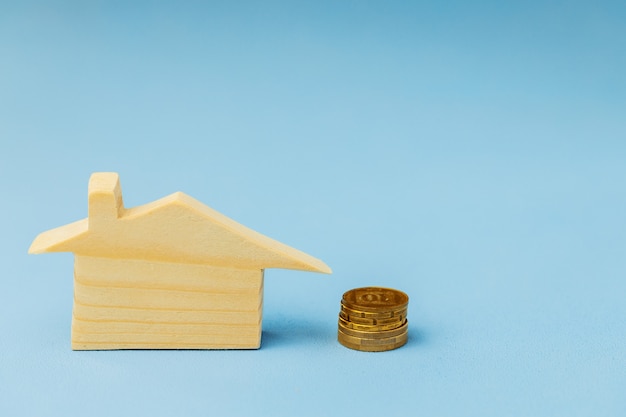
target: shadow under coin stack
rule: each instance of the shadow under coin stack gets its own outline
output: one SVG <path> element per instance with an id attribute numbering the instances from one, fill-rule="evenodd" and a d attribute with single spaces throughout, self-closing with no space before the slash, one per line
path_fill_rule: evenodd
<path id="1" fill-rule="evenodd" d="M 338 340 L 343 346 L 360 351 L 370 351 L 375 352 L 391 350 L 403 346 L 408 340 L 408 322 L 407 318 L 408 296 L 403 292 L 392 289 L 376 287 L 366 287 L 350 290 L 344 294 L 341 303 L 341 310 L 339 314 L 338 331 Z"/>

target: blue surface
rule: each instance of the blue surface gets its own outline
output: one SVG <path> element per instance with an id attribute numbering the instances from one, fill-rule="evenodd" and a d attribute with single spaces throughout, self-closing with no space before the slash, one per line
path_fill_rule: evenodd
<path id="1" fill-rule="evenodd" d="M 272 2 L 207 4 L 76 2 L 47 3 L 0 3 L 0 185 L 2 190 L 0 256 L 3 266 L 0 311 L 0 416 L 100 416 L 123 415 L 247 416 L 404 415 L 459 416 L 626 416 L 626 7 L 623 2 L 447 2 L 435 5 L 418 2 Z M 27 256 L 26 250 L 37 233 L 86 217 L 87 182 L 91 171 L 119 171 L 127 206 L 141 205 L 180 189 L 251 228 L 323 259 L 335 270 L 331 276 L 273 269 L 266 273 L 263 347 L 258 351 L 145 351 L 71 352 L 69 339 L 72 298 L 72 255 Z M 410 294 L 410 343 L 397 351 L 374 354 L 346 350 L 336 342 L 336 319 L 342 292 L 365 284 L 395 287 Z"/>

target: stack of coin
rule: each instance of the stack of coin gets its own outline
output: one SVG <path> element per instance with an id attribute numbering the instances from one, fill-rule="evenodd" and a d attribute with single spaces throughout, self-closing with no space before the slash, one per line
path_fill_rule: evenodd
<path id="1" fill-rule="evenodd" d="M 343 345 L 349 348 L 362 351 L 385 351 L 395 349 L 404 345 L 408 338 L 408 323 L 407 319 L 408 297 L 405 293 L 392 289 L 376 287 L 367 287 L 350 290 L 344 294 L 341 303 L 338 326 L 338 341 Z"/>

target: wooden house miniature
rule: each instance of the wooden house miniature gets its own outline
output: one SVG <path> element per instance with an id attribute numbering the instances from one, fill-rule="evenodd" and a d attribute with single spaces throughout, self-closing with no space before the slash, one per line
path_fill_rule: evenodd
<path id="1" fill-rule="evenodd" d="M 128 209 L 124 207 L 117 173 L 94 173 L 90 179 L 88 193 L 88 218 L 39 234 L 31 245 L 28 253 L 73 252 L 75 256 L 74 277 L 74 299 L 71 340 L 73 350 L 140 349 L 257 349 L 261 342 L 264 268 L 281 268 L 330 273 L 330 268 L 321 261 L 245 227 L 186 195 L 179 192 L 145 205 Z"/>

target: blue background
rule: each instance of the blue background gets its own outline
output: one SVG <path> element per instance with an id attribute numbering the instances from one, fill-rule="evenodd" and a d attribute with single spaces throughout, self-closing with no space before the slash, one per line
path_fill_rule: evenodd
<path id="1" fill-rule="evenodd" d="M 505 2 L 283 1 L 206 3 L 77 1 L 52 3 L 0 2 L 0 185 L 1 189 L 0 416 L 212 415 L 217 416 L 279 415 L 588 416 L 626 416 L 626 7 L 623 2 Z M 119 171 L 127 207 L 139 205 L 180 190 L 252 228 L 324 260 L 335 270 L 332 276 L 274 269 L 266 272 L 263 347 L 257 351 L 139 351 L 73 352 L 70 348 L 72 254 L 30 256 L 25 253 L 37 233 L 86 217 L 87 181 L 93 171 Z M 406 347 L 383 354 L 351 351 L 336 343 L 337 315 L 343 291 L 368 284 L 395 287 L 410 294 L 410 339 Z"/>

